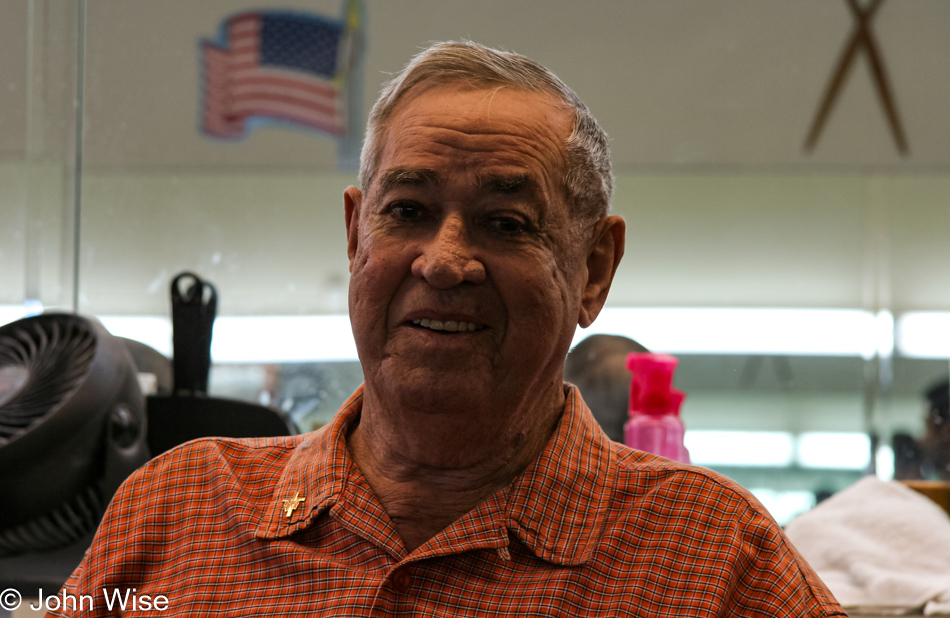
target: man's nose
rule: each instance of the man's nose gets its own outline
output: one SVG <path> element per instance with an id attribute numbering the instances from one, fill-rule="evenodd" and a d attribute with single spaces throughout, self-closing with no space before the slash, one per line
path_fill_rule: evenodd
<path id="1" fill-rule="evenodd" d="M 440 289 L 447 289 L 465 282 L 479 284 L 485 281 L 485 269 L 481 260 L 476 257 L 469 231 L 460 217 L 450 216 L 443 220 L 433 236 L 425 240 L 418 257 L 412 263 L 412 272 L 414 276 L 424 279 L 431 285 Z"/>

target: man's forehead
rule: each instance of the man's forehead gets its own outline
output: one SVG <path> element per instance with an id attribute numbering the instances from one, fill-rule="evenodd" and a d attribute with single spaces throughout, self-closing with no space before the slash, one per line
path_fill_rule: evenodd
<path id="1" fill-rule="evenodd" d="M 394 133 L 401 134 L 400 128 L 409 128 L 409 134 L 427 128 L 440 128 L 474 136 L 508 136 L 537 142 L 548 139 L 557 143 L 557 152 L 563 156 L 563 146 L 573 131 L 574 111 L 554 94 L 510 87 L 480 87 L 446 83 L 411 92 L 395 106 L 388 120 L 382 137 L 391 147 Z"/>
<path id="2" fill-rule="evenodd" d="M 529 105 L 542 105 L 554 111 L 573 113 L 572 108 L 556 93 L 544 90 L 532 89 L 509 84 L 479 84 L 463 81 L 449 81 L 417 84 L 403 96 L 391 111 L 391 117 L 423 102 L 433 99 L 451 99 L 474 98 L 490 104 L 499 97 L 515 99 Z"/>
<path id="3" fill-rule="evenodd" d="M 484 171 L 474 170 L 471 175 L 470 181 L 473 187 L 480 190 L 503 194 L 526 193 L 532 193 L 538 191 L 538 182 L 532 173 L 525 171 Z M 402 166 L 385 170 L 380 174 L 379 185 L 380 191 L 384 193 L 402 187 L 437 187 L 448 181 L 447 175 L 434 169 L 421 167 L 417 168 Z"/>
<path id="4" fill-rule="evenodd" d="M 448 83 L 413 93 L 398 103 L 381 136 L 379 170 L 371 181 L 371 190 L 384 194 L 398 187 L 424 187 L 463 186 L 497 194 L 535 195 L 561 193 L 561 180 L 566 163 L 566 141 L 572 130 L 572 113 L 552 94 L 504 87 L 482 88 Z"/>

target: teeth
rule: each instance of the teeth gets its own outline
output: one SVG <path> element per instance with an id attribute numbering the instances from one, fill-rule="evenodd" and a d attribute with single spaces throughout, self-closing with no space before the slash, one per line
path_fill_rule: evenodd
<path id="1" fill-rule="evenodd" d="M 480 327 L 474 323 L 469 322 L 452 320 L 444 321 L 427 319 L 421 319 L 413 320 L 413 324 L 438 331 L 457 332 L 474 331 L 479 329 Z"/>

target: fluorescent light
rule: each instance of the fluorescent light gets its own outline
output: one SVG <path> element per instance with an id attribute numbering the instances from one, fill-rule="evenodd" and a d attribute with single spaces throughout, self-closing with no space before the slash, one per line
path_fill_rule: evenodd
<path id="1" fill-rule="evenodd" d="M 169 318 L 158 316 L 101 316 L 97 318 L 112 335 L 142 342 L 168 357 L 172 357 L 172 326 Z"/>
<path id="2" fill-rule="evenodd" d="M 358 359 L 348 315 L 323 315 L 319 316 L 225 316 L 216 318 L 213 326 L 211 356 L 214 363 L 269 363 L 335 361 L 354 361 Z M 173 356 L 172 341 L 172 325 L 170 319 L 156 316 L 104 316 L 99 319 L 113 335 L 141 341 L 169 357 Z"/>
<path id="3" fill-rule="evenodd" d="M 796 516 L 814 507 L 816 503 L 815 493 L 810 491 L 778 491 L 767 488 L 750 488 L 750 492 L 756 497 L 775 519 L 778 524 L 784 526 Z"/>
<path id="4" fill-rule="evenodd" d="M 755 467 L 786 467 L 796 464 L 806 468 L 840 469 L 845 470 L 864 470 L 870 463 L 870 440 L 866 434 L 855 432 L 808 432 L 795 436 L 788 432 L 748 431 L 686 430 L 684 442 L 690 453 L 692 463 L 697 465 Z"/>
<path id="5" fill-rule="evenodd" d="M 26 316 L 26 309 L 21 305 L 0 305 L 0 325 L 2 325 L 16 321 Z"/>
<path id="6" fill-rule="evenodd" d="M 888 358 L 893 356 L 895 345 L 895 322 L 893 314 L 889 311 L 883 310 L 877 313 L 875 317 L 875 327 L 876 349 L 878 355 L 883 358 Z"/>
<path id="7" fill-rule="evenodd" d="M 10 323 L 26 317 L 31 317 L 39 314 L 43 312 L 44 308 L 41 302 L 37 300 L 28 300 L 20 305 L 0 305 L 0 325 Z"/>
<path id="8" fill-rule="evenodd" d="M 852 432 L 808 432 L 800 435 L 798 439 L 797 458 L 799 465 L 806 468 L 817 468 L 859 470 L 865 470 L 870 465 L 871 451 L 870 439 L 867 434 Z"/>
<path id="9" fill-rule="evenodd" d="M 354 361 L 358 358 L 349 318 L 345 315 L 326 315 L 322 316 L 289 316 L 221 317 L 214 322 L 212 349 L 212 361 L 217 362 L 271 362 Z"/>
<path id="10" fill-rule="evenodd" d="M 917 358 L 950 358 L 950 312 L 909 312 L 901 315 L 897 321 L 897 348 L 903 356 Z"/>
<path id="11" fill-rule="evenodd" d="M 894 350 L 893 317 L 889 312 L 872 313 L 860 310 L 816 309 L 632 308 L 607 308 L 589 329 L 576 329 L 574 344 L 594 333 L 626 335 L 659 352 L 690 354 L 759 354 L 856 356 L 869 358 L 875 354 L 887 355 Z M 347 315 L 310 315 L 306 316 L 223 316 L 215 319 L 212 355 L 214 362 L 288 362 L 358 360 Z M 100 319 L 113 334 L 142 341 L 167 355 L 171 355 L 171 328 L 169 319 L 155 316 L 108 316 Z M 947 321 L 939 326 L 926 323 L 927 343 L 935 340 L 934 333 L 943 333 L 947 343 L 940 349 L 950 358 L 950 314 L 918 314 L 901 317 L 898 328 L 913 334 L 927 316 L 938 315 Z M 898 345 L 905 355 L 907 342 L 902 339 Z M 15 317 L 22 317 L 23 307 L 16 307 Z"/>
<path id="12" fill-rule="evenodd" d="M 594 333 L 623 335 L 638 341 L 653 351 L 688 354 L 748 354 L 858 356 L 869 359 L 876 353 L 885 357 L 892 355 L 896 347 L 902 356 L 914 358 L 950 358 L 950 312 L 908 312 L 896 319 L 888 310 L 875 313 L 853 309 L 637 308 L 606 308 L 590 328 L 576 330 L 572 345 Z M 232 362 L 324 360 L 357 360 L 347 315 L 291 316 L 218 317 L 214 324 L 213 354 L 218 362 Z M 171 355 L 171 324 L 168 318 L 157 316 L 102 316 L 101 320 L 113 334 L 141 341 L 167 355 Z M 0 325 L 42 312 L 41 305 L 26 303 L 22 305 L 0 305 Z M 233 320 L 237 331 L 227 325 Z"/>
<path id="13" fill-rule="evenodd" d="M 792 464 L 794 457 L 794 443 L 793 436 L 786 432 L 689 430 L 685 434 L 684 443 L 689 451 L 691 462 L 696 465 L 753 466 L 784 467 Z"/>
<path id="14" fill-rule="evenodd" d="M 588 335 L 598 333 L 625 335 L 638 341 L 651 350 L 670 353 L 763 354 L 854 356 L 872 356 L 877 344 L 875 316 L 871 312 L 853 309 L 776 309 L 716 308 L 606 308 L 590 328 L 577 330 L 574 339 L 575 344 Z"/>
<path id="15" fill-rule="evenodd" d="M 877 448 L 875 460 L 876 466 L 875 472 L 877 477 L 883 481 L 889 481 L 893 480 L 895 472 L 895 457 L 893 449 L 890 445 L 883 444 Z"/>

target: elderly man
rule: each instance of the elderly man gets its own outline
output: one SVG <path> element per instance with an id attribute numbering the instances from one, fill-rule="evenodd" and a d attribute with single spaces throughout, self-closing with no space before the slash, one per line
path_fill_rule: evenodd
<path id="1" fill-rule="evenodd" d="M 129 590 L 128 599 L 161 597 L 164 615 L 475 616 L 844 616 L 839 607 L 760 505 L 738 486 L 711 472 L 660 459 L 611 442 L 598 427 L 576 389 L 562 382 L 562 368 L 576 325 L 589 326 L 601 309 L 624 248 L 624 222 L 607 214 L 612 185 L 606 137 L 577 95 L 546 69 L 523 57 L 467 43 L 445 43 L 424 50 L 383 92 L 370 116 L 361 168 L 361 190 L 350 186 L 343 195 L 350 267 L 350 316 L 366 380 L 327 427 L 302 437 L 251 440 L 201 439 L 158 457 L 135 474 L 117 494 L 86 558 L 61 593 L 65 604 L 89 594 L 95 608 L 81 615 L 109 614 L 103 596 Z"/>

